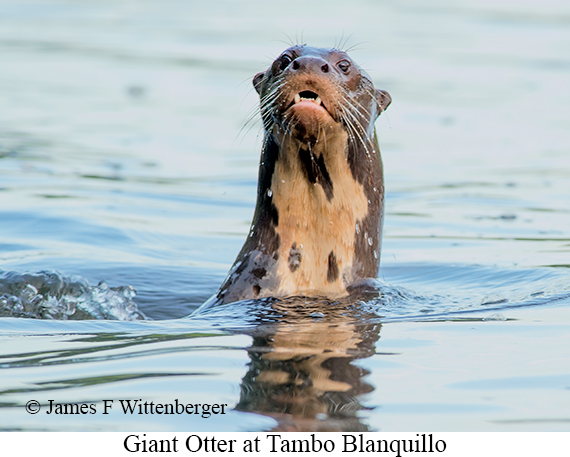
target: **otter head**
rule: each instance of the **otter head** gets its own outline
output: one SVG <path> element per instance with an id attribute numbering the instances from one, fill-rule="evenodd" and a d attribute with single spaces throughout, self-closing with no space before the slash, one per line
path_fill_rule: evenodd
<path id="1" fill-rule="evenodd" d="M 386 91 L 375 89 L 368 75 L 343 51 L 310 47 L 305 45 L 297 45 L 285 50 L 265 72 L 258 73 L 253 79 L 253 84 L 260 97 L 261 113 L 265 130 L 272 133 L 278 138 L 284 135 L 291 135 L 300 142 L 311 145 L 346 129 L 354 136 L 361 139 L 372 136 L 375 119 L 391 104 L 391 98 Z"/>

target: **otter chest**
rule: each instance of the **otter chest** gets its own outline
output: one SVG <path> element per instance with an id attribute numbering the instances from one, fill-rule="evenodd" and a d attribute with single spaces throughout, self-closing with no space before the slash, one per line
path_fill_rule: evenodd
<path id="1" fill-rule="evenodd" d="M 368 214 L 368 203 L 363 186 L 354 179 L 346 159 L 345 146 L 341 140 L 340 144 L 307 151 L 293 149 L 294 145 L 277 161 L 270 188 L 279 220 L 276 231 L 280 239 L 277 273 L 279 280 L 278 293 L 285 294 L 289 291 L 296 291 L 307 295 L 322 294 L 329 296 L 345 292 L 347 286 L 352 280 L 351 274 L 355 252 L 355 234 L 359 229 L 359 223 Z"/>

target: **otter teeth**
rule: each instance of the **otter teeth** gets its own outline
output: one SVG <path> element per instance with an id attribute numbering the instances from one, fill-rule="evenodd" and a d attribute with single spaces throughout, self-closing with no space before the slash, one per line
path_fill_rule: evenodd
<path id="1" fill-rule="evenodd" d="M 296 95 L 295 93 L 294 102 L 297 103 L 298 103 L 303 100 L 304 101 L 311 101 L 317 104 L 317 105 L 321 105 L 322 103 L 320 96 L 318 96 L 315 98 L 311 98 L 301 97 L 301 96 L 298 92 Z"/>

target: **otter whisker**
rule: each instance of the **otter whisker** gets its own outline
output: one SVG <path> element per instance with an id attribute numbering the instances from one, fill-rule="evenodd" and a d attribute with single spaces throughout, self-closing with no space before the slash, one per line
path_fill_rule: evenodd
<path id="1" fill-rule="evenodd" d="M 369 109 L 365 107 L 359 102 L 351 99 L 348 92 L 344 89 L 341 93 L 341 95 L 346 104 L 347 105 L 355 110 L 360 115 L 365 119 L 367 119 L 370 115 Z"/>
<path id="2" fill-rule="evenodd" d="M 344 119 L 348 128 L 356 135 L 362 144 L 365 148 L 367 155 L 370 156 L 370 150 L 368 146 L 369 140 L 368 136 L 365 129 L 355 115 L 350 111 L 343 106 L 341 109 L 345 115 L 350 115 L 353 121 L 351 121 L 345 116 Z"/>

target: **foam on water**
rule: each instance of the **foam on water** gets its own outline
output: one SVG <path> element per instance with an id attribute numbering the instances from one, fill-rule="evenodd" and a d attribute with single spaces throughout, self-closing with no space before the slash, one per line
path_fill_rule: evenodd
<path id="1" fill-rule="evenodd" d="M 216 327 L 237 328 L 270 321 L 279 321 L 294 315 L 300 318 L 318 319 L 324 313 L 337 313 L 355 318 L 363 323 L 411 320 L 452 320 L 476 313 L 485 314 L 482 318 L 489 319 L 488 313 L 519 307 L 545 305 L 570 297 L 570 276 L 563 270 L 552 268 L 520 269 L 504 269 L 467 266 L 449 266 L 432 264 L 401 266 L 383 269 L 381 273 L 394 281 L 371 279 L 351 286 L 349 297 L 336 300 L 316 297 L 293 297 L 278 299 L 245 300 L 204 310 L 200 308 L 190 316 L 194 319 L 217 320 Z M 109 287 L 105 280 L 93 287 L 86 278 L 76 275 L 70 276 L 54 271 L 32 273 L 3 272 L 0 278 L 0 317 L 20 317 L 62 320 L 87 320 L 92 319 L 130 321 L 148 319 L 135 302 L 136 290 L 130 286 Z M 150 309 L 158 313 L 164 305 L 164 294 L 161 300 L 145 304 Z M 449 286 L 449 291 L 440 291 L 445 286 Z M 396 282 L 404 282 L 410 285 L 401 285 Z M 430 285 L 430 277 L 435 278 Z"/>
<path id="2" fill-rule="evenodd" d="M 0 277 L 0 317 L 17 317 L 70 320 L 99 319 L 109 319 L 126 321 L 146 319 L 133 300 L 136 294 L 135 290 L 131 286 L 109 287 L 105 281 L 101 281 L 97 286 L 91 286 L 88 280 L 79 276 L 67 276 L 54 271 L 44 271 L 33 274 L 13 272 L 3 272 Z"/>

